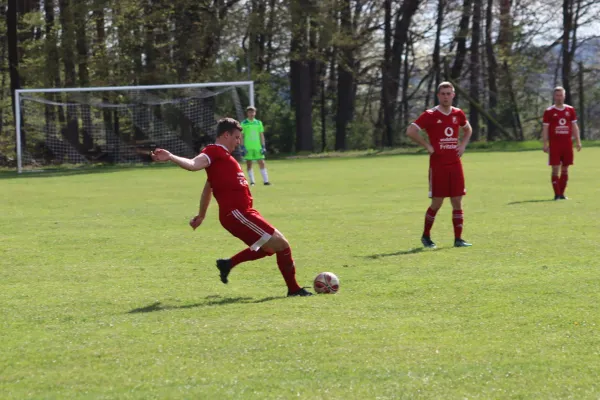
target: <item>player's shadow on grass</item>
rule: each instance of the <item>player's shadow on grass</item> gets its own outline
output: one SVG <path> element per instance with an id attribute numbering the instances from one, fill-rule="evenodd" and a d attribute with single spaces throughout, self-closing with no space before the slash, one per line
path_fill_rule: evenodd
<path id="1" fill-rule="evenodd" d="M 260 303 L 285 298 L 283 297 L 268 297 L 256 300 L 250 297 L 232 297 L 220 298 L 220 296 L 209 296 L 205 299 L 210 300 L 205 302 L 182 305 L 181 306 L 164 304 L 160 302 L 156 302 L 144 307 L 136 308 L 127 312 L 129 314 L 142 313 L 146 313 L 160 311 L 187 309 L 199 307 L 218 306 L 239 303 Z"/>
<path id="2" fill-rule="evenodd" d="M 387 257 L 415 254 L 422 252 L 425 249 L 422 247 L 418 247 L 408 250 L 403 250 L 392 253 L 384 253 L 374 254 L 366 256 L 363 256 L 363 258 L 372 259 L 377 259 Z"/>
<path id="3" fill-rule="evenodd" d="M 516 201 L 507 203 L 507 205 L 512 205 L 530 203 L 536 203 L 549 202 L 553 202 L 556 200 L 552 199 L 538 199 L 534 200 L 530 200 Z"/>

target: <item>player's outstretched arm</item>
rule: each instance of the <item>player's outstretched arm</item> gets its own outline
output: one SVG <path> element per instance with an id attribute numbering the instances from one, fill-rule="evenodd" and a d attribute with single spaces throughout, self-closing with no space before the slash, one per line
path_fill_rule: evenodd
<path id="1" fill-rule="evenodd" d="M 179 166 L 184 169 L 191 171 L 196 171 L 201 170 L 209 166 L 210 164 L 208 157 L 204 154 L 200 154 L 193 159 L 186 158 L 177 156 L 164 149 L 157 148 L 154 152 L 151 153 L 152 159 L 155 161 L 171 161 Z"/>
<path id="2" fill-rule="evenodd" d="M 191 227 L 195 230 L 196 228 L 200 226 L 204 219 L 212 197 L 212 188 L 210 185 L 209 181 L 206 181 L 205 185 L 200 198 L 200 202 L 198 215 L 191 219 L 189 223 Z"/>
<path id="3" fill-rule="evenodd" d="M 412 124 L 407 128 L 406 134 L 407 136 L 408 137 L 418 144 L 425 148 L 429 153 L 429 154 L 433 154 L 434 150 L 434 148 L 426 141 L 424 139 L 419 133 L 419 129 L 416 125 Z"/>

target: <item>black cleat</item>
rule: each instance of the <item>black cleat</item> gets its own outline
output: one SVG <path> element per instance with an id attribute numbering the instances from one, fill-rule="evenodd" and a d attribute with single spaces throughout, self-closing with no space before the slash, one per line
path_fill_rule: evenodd
<path id="1" fill-rule="evenodd" d="M 568 198 L 566 196 L 562 195 L 558 196 L 558 199 L 563 200 L 568 200 Z"/>
<path id="2" fill-rule="evenodd" d="M 421 241 L 424 247 L 426 248 L 430 248 L 434 249 L 437 247 L 435 243 L 433 242 L 429 236 L 422 235 Z"/>
<path id="3" fill-rule="evenodd" d="M 272 184 L 269 182 L 264 182 L 265 187 L 266 186 L 270 186 Z"/>
<path id="4" fill-rule="evenodd" d="M 472 245 L 472 244 L 467 242 L 461 238 L 457 239 L 455 239 L 454 243 L 454 247 L 471 247 Z"/>
<path id="5" fill-rule="evenodd" d="M 253 182 L 251 182 L 250 185 L 253 186 L 256 184 Z"/>
<path id="6" fill-rule="evenodd" d="M 231 259 L 219 259 L 216 261 L 216 265 L 220 272 L 220 278 L 222 282 L 222 283 L 227 284 L 228 282 L 228 276 L 231 270 Z"/>
<path id="7" fill-rule="evenodd" d="M 554 198 L 555 201 L 560 199 L 560 196 L 559 195 L 555 195 Z"/>
<path id="8" fill-rule="evenodd" d="M 294 292 L 292 292 L 288 291 L 287 297 L 294 297 L 301 296 L 299 297 L 311 296 L 314 294 L 308 291 L 304 288 L 300 288 L 298 291 Z"/>

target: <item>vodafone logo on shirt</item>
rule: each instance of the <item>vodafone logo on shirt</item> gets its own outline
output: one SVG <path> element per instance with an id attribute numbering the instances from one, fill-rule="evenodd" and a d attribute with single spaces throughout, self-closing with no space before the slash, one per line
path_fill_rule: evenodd
<path id="1" fill-rule="evenodd" d="M 454 133 L 453 128 L 451 127 L 447 127 L 446 129 L 445 127 L 444 134 L 448 137 L 452 137 Z"/>
<path id="2" fill-rule="evenodd" d="M 566 125 L 567 122 L 565 118 L 561 118 L 560 120 L 559 118 L 559 124 L 563 126 Z"/>

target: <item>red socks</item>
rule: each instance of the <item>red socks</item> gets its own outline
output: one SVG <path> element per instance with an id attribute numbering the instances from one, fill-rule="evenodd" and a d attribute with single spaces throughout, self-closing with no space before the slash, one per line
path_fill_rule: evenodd
<path id="1" fill-rule="evenodd" d="M 552 175 L 551 178 L 552 185 L 554 192 L 555 196 L 559 196 L 561 195 L 560 184 L 560 179 L 558 175 Z"/>
<path id="2" fill-rule="evenodd" d="M 559 195 L 564 195 L 564 192 L 566 188 L 568 179 L 568 174 L 567 174 L 563 172 L 560 177 L 558 181 L 559 188 L 560 192 Z"/>
<path id="3" fill-rule="evenodd" d="M 280 271 L 290 292 L 295 292 L 301 289 L 295 277 L 295 265 L 292 256 L 291 247 L 282 251 L 276 253 L 277 263 Z M 273 254 L 266 252 L 262 249 L 254 251 L 248 248 L 231 257 L 231 268 L 232 268 L 241 263 L 260 259 Z"/>
<path id="4" fill-rule="evenodd" d="M 459 239 L 462 235 L 463 225 L 464 218 L 462 210 L 453 210 L 453 214 L 452 218 L 454 229 L 455 239 Z"/>
<path id="5" fill-rule="evenodd" d="M 430 208 L 429 207 L 425 215 L 425 219 L 423 236 L 427 236 L 428 237 L 430 236 L 430 232 L 435 220 L 435 218 L 437 211 Z"/>
<path id="6" fill-rule="evenodd" d="M 273 254 L 270 254 L 261 249 L 254 251 L 248 248 L 238 253 L 231 258 L 231 268 L 232 268 L 241 263 L 249 261 L 257 260 Z"/>
<path id="7" fill-rule="evenodd" d="M 294 262 L 292 256 L 291 247 L 276 253 L 277 263 L 280 271 L 283 277 L 290 292 L 295 292 L 301 289 L 295 277 L 295 267 Z"/>

